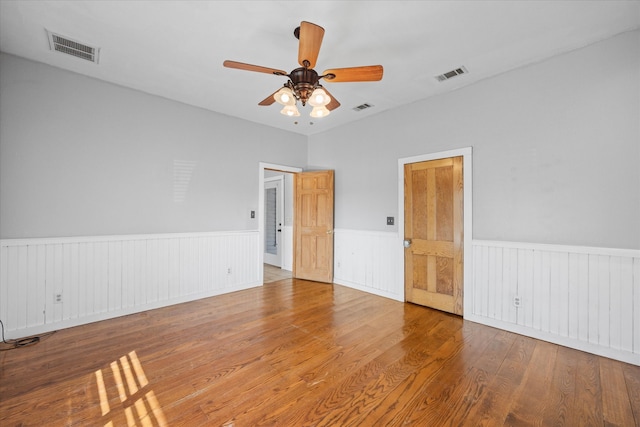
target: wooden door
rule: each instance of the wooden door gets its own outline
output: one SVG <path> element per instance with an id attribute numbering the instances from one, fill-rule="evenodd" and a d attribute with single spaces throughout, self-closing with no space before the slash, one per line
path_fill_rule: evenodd
<path id="1" fill-rule="evenodd" d="M 406 164 L 404 174 L 405 204 L 405 300 L 462 316 L 463 265 L 463 157 L 456 157 Z"/>
<path id="2" fill-rule="evenodd" d="M 294 260 L 293 277 L 315 281 L 329 283 L 333 283 L 333 241 L 334 185 L 334 174 L 333 170 L 297 173 L 294 177 L 295 197 L 294 232 Z"/>

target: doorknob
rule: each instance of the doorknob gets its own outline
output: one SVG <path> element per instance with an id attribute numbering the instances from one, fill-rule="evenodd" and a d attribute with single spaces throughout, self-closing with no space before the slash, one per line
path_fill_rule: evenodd
<path id="1" fill-rule="evenodd" d="M 326 234 L 332 234 L 333 232 L 333 230 L 328 230 L 327 229 Z"/>
<path id="2" fill-rule="evenodd" d="M 410 247 L 412 242 L 411 239 L 405 239 L 404 241 L 403 239 L 403 244 L 404 248 L 408 248 Z"/>

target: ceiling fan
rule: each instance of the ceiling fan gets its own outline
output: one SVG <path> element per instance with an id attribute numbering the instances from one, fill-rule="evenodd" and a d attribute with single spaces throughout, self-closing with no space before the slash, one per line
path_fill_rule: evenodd
<path id="1" fill-rule="evenodd" d="M 227 60 L 222 64 L 226 67 L 287 77 L 288 79 L 284 86 L 262 101 L 257 105 L 268 106 L 276 102 L 284 106 L 280 113 L 289 116 L 299 116 L 300 114 L 296 106 L 298 99 L 304 106 L 308 102 L 313 108 L 310 116 L 315 117 L 323 117 L 341 105 L 320 83 L 321 78 L 328 82 L 353 82 L 378 81 L 382 79 L 383 73 L 383 67 L 378 65 L 330 69 L 325 70 L 321 76 L 314 70 L 324 34 L 324 29 L 318 25 L 304 21 L 294 31 L 294 35 L 299 41 L 298 62 L 301 66 L 288 73 L 282 70 L 265 67 Z"/>

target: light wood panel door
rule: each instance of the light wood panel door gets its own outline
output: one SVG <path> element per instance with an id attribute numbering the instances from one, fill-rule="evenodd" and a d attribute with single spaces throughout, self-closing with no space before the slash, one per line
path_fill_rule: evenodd
<path id="1" fill-rule="evenodd" d="M 406 164 L 404 174 L 405 196 L 404 206 L 405 214 L 405 300 L 462 316 L 463 265 L 463 157 L 456 157 Z"/>
<path id="2" fill-rule="evenodd" d="M 334 170 L 323 171 L 305 172 L 296 174 L 294 178 L 295 188 L 294 249 L 295 258 L 293 276 L 297 278 L 328 283 L 333 283 L 333 249 L 334 239 L 333 235 L 334 191 Z"/>

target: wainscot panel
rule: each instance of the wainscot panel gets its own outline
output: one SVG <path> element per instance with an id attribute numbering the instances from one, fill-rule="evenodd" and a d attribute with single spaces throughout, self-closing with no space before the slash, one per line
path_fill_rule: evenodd
<path id="1" fill-rule="evenodd" d="M 474 281 L 471 293 L 464 296 L 471 299 L 472 313 L 464 313 L 466 319 L 640 366 L 640 250 L 629 250 L 473 240 Z"/>
<path id="2" fill-rule="evenodd" d="M 282 263 L 281 267 L 283 270 L 292 271 L 293 269 L 293 226 L 282 226 Z"/>
<path id="3" fill-rule="evenodd" d="M 401 274 L 403 267 L 403 256 L 402 247 L 397 233 L 348 230 L 336 228 L 334 246 L 334 282 L 346 286 L 399 301 L 404 301 L 404 292 L 403 283 L 398 283 L 398 274 Z"/>
<path id="4" fill-rule="evenodd" d="M 257 231 L 201 233 L 35 239 L 12 239 L 0 240 L 0 315 L 8 338 L 25 336 L 83 324 L 261 285 L 258 272 L 259 238 Z"/>

